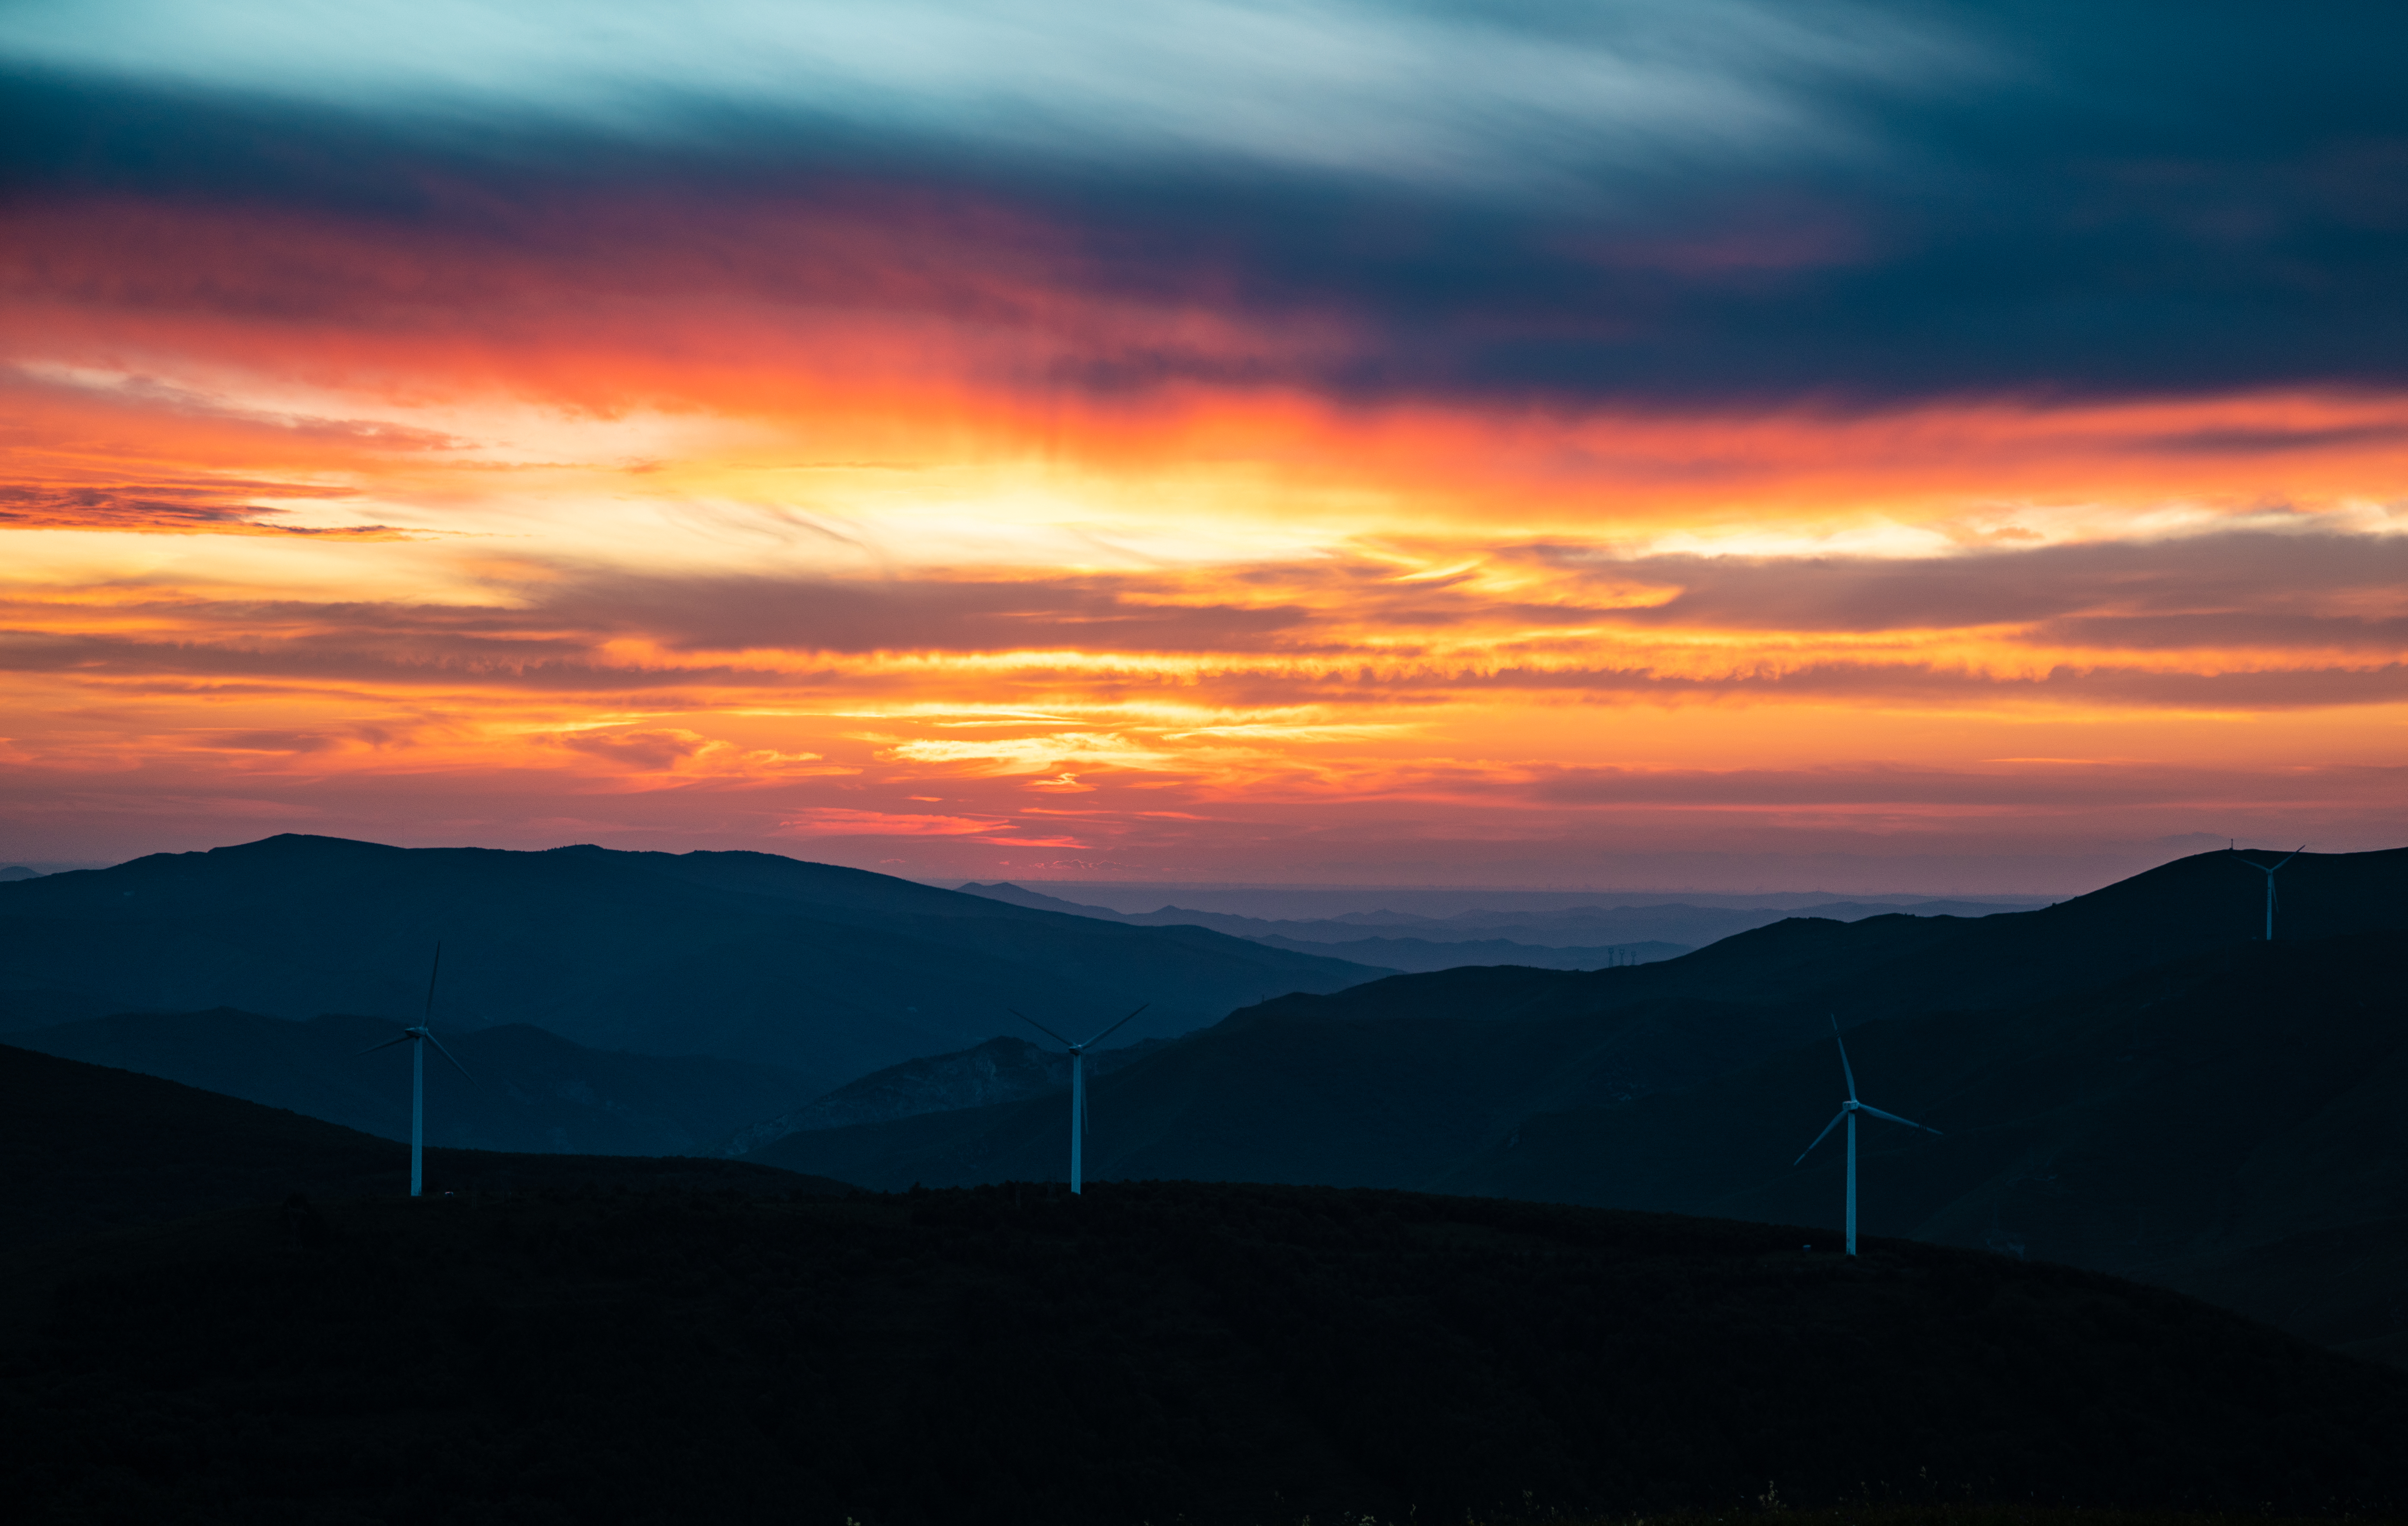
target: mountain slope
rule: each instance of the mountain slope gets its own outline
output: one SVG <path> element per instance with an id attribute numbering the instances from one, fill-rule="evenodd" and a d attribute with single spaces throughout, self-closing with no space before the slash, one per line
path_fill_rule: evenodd
<path id="1" fill-rule="evenodd" d="M 0 1044 L 0 1171 L 9 1219 L 10 1267 L 28 1275 L 52 1261 L 28 1249 L 72 1235 L 163 1223 L 196 1214 L 281 1202 L 296 1191 L 315 1200 L 408 1193 L 408 1145 L 177 1083 Z M 628 1186 L 810 1193 L 845 1191 L 844 1185 L 736 1161 L 609 1158 L 429 1149 L 424 1158 L 429 1193 Z M 0 1299 L 11 1316 L 29 1313 L 21 1300 Z"/>
<path id="2" fill-rule="evenodd" d="M 1348 1021 L 1290 1017 L 1258 1007 L 1138 1060 L 1092 1087 L 1086 1170 L 1097 1178 L 1184 1178 L 1412 1188 L 1431 1180 L 1532 1114 L 1694 1084 L 1797 1038 L 1795 1018 L 1727 1004 L 1670 1001 L 1622 1011 L 1517 1022 L 1444 1016 Z M 1058 1178 L 1065 1173 L 1064 1101 L 1049 1098 L 787 1136 L 748 1158 L 882 1188 Z"/>
<path id="3" fill-rule="evenodd" d="M 1065 1051 L 1041 1047 L 1015 1037 L 1001 1036 L 957 1054 L 921 1058 L 867 1075 L 797 1107 L 735 1130 L 710 1153 L 744 1156 L 795 1132 L 846 1127 L 935 1113 L 981 1108 L 1068 1090 L 1071 1060 Z M 1085 1070 L 1090 1080 L 1103 1076 L 1162 1046 L 1159 1039 L 1088 1055 Z"/>
<path id="4" fill-rule="evenodd" d="M 288 835 L 202 854 L 159 855 L 106 870 L 0 885 L 0 991 L 46 993 L 34 1026 L 75 1015 L 60 993 L 100 1002 L 102 1011 L 189 1011 L 226 1006 L 299 1019 L 325 1012 L 415 1015 L 431 950 L 443 939 L 446 963 L 437 1019 L 461 1026 L 526 1022 L 591 1047 L 763 1060 L 802 1073 L 807 1095 L 915 1055 L 955 1051 L 994 1034 L 1007 1004 L 1100 1027 L 1145 1000 L 1154 1005 L 1125 1036 L 1168 1035 L 1215 1019 L 1236 1005 L 1290 989 L 1333 990 L 1380 972 L 1338 960 L 1275 950 L 1197 929 L 1139 929 L 1015 907 L 863 871 L 752 853 L 636 854 L 580 847 L 542 853 L 421 849 Z"/>
<path id="5" fill-rule="evenodd" d="M 1847 1027 L 1883 1016 L 2003 1008 L 2098 988 L 2165 962 L 2243 947 L 2262 914 L 2262 877 L 2228 854 L 2199 855 L 2046 910 L 1971 919 L 1883 915 L 1846 924 L 1799 917 L 1738 935 L 1674 961 L 1584 972 L 1474 966 L 1370 982 L 1333 995 L 1293 994 L 1254 1007 L 1097 1087 L 1095 1173 L 1414 1187 L 1456 1159 L 1447 1152 L 1495 1144 L 1523 1116 L 1695 1087 L 1816 1039 L 1835 1013 Z M 873 1185 L 960 1184 L 1054 1172 L 1038 1118 L 1005 1112 L 815 1134 L 767 1159 Z M 2408 927 L 2408 850 L 2300 857 L 2285 870 L 2288 929 Z M 1250 1031 L 1265 1023 L 1284 1025 L 1283 1039 Z"/>
<path id="6" fill-rule="evenodd" d="M 1727 938 L 1679 959 L 1630 969 L 1535 975 L 1524 971 L 1458 972 L 1392 977 L 1329 995 L 1293 995 L 1270 1005 L 1276 1013 L 1344 1018 L 1451 1015 L 1520 1018 L 1602 1011 L 1670 997 L 1758 1004 L 1815 1015 L 1837 1011 L 1842 1025 L 1872 1016 L 1912 1012 L 2006 1006 L 2095 986 L 2162 963 L 2257 940 L 2262 933 L 2263 877 L 2243 864 L 2251 856 L 2214 853 L 2184 858 L 2053 907 L 1969 919 L 1886 914 L 1847 923 L 1797 917 Z M 2408 849 L 2345 855 L 2301 855 L 2282 871 L 2282 939 L 2322 938 L 2408 925 Z"/>
<path id="7" fill-rule="evenodd" d="M 2354 1263 L 2408 1267 L 2408 1040 L 2396 992 L 2408 934 L 2386 932 L 2303 943 L 2246 946 L 2167 966 L 2082 995 L 2009 1010 L 1876 1022 L 1849 1030 L 1849 1052 L 1866 1100 L 1944 1131 L 1940 1138 L 1872 1120 L 1864 1124 L 1863 1221 L 1869 1231 L 2004 1250 L 2197 1289 L 2333 1344 L 2399 1344 L 2408 1330 L 2398 1282 L 2346 1274 Z M 1836 1053 L 1827 1041 L 1789 1050 L 1690 1090 L 1537 1116 L 1426 1185 L 1442 1189 L 1835 1227 L 1842 1203 L 1842 1152 L 1828 1143 L 1801 1167 L 1791 1166 L 1842 1095 Z"/>
<path id="8" fill-rule="evenodd" d="M 2408 935 L 2391 930 L 2313 943 L 2238 945 L 2017 1007 L 1876 1019 L 1847 1030 L 1867 1100 L 1945 1131 L 1942 1137 L 1864 1125 L 1866 1229 L 2106 1270 L 2212 1295 L 2305 1335 L 2394 1360 L 2408 1350 L 2408 1037 L 2395 990 Z M 1793 1167 L 1843 1095 L 1827 1024 L 1790 1008 L 1669 1001 L 1569 1016 L 1336 1018 L 1295 1014 L 1293 1001 L 1269 1004 L 1173 1044 L 1096 1085 L 1087 1154 L 1093 1177 L 1237 1179 L 1408 1188 L 1813 1225 L 1835 1235 L 1842 1200 L 1837 1144 Z M 1047 1100 L 790 1137 L 756 1159 L 876 1186 L 948 1185 L 1063 1174 L 1062 1104 Z M 1546 988 L 1543 972 L 1524 972 L 1525 993 Z"/>
<path id="9" fill-rule="evenodd" d="M 425 1099 L 425 1137 L 432 1144 L 467 1149 L 621 1155 L 702 1155 L 735 1128 L 791 1105 L 808 1087 L 803 1076 L 773 1066 L 711 1058 L 639 1056 L 590 1049 L 523 1024 L 436 1032 L 467 1074 L 430 1055 Z M 221 1009 L 209 1013 L 120 1015 L 9 1035 L 22 1048 L 150 1074 L 400 1140 L 408 1138 L 411 1058 L 407 1045 L 366 1053 L 397 1035 L 400 1026 L 389 1019 L 325 1015 L 304 1023 Z"/>

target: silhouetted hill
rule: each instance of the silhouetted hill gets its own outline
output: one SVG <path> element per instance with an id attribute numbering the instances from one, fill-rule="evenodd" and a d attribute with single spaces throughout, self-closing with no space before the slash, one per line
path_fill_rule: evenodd
<path id="1" fill-rule="evenodd" d="M 295 1191 L 316 1199 L 408 1193 L 408 1145 L 314 1119 L 152 1077 L 0 1045 L 0 1166 L 12 1248 L 34 1245 L 66 1235 L 160 1223 L 204 1212 L 281 1202 Z M 424 1155 L 426 1191 L 520 1191 L 584 1186 L 709 1188 L 775 1192 L 846 1192 L 845 1185 L 737 1161 L 516 1154 L 429 1148 Z"/>
<path id="2" fill-rule="evenodd" d="M 1836 1105 L 1837 1093 L 1804 1077 L 1830 1070 L 1827 1018 L 1913 1018 L 1934 1055 L 2068 1129 L 2054 1077 L 2085 1075 L 2082 1036 L 2111 1029 L 2130 988 L 2153 992 L 2169 1022 L 2199 1006 L 2200 1031 L 2230 1032 L 2225 1103 L 2251 1120 L 2229 1127 L 2182 1110 L 2178 1089 L 2143 1095 L 2087 1135 L 1998 1129 L 1980 1147 L 2026 1153 L 1982 1160 L 1910 1084 L 1885 1104 L 1951 1132 L 1910 1146 L 1938 1177 L 1867 1219 L 1875 1227 L 2107 1267 L 2230 1298 L 2296 1330 L 2373 1354 L 2403 1355 L 2408 1309 L 2386 1277 L 2407 1267 L 2408 1211 L 2408 1142 L 2364 1120 L 2408 1116 L 2408 1060 L 2379 1058 L 2397 1023 L 2379 1003 L 2361 1033 L 2347 1001 L 2381 1002 L 2387 942 L 2261 945 L 2263 878 L 2224 853 L 2186 859 L 2056 908 L 1965 921 L 1884 915 L 1847 925 L 1792 918 L 1662 965 L 1584 973 L 1472 968 L 1384 980 L 1329 997 L 1288 997 L 1247 1010 L 1096 1087 L 1090 1173 L 1429 1188 L 1812 1222 L 1837 1218 L 1836 1157 L 1790 1177 L 1787 1164 Z M 1060 1175 L 1059 1107 L 1034 1103 L 795 1138 L 759 1158 L 879 1187 Z M 2223 1003 L 2225 983 L 2302 960 L 2300 991 L 2356 990 L 2312 1001 L 2260 991 L 2264 1023 L 2279 1013 L 2288 1057 L 2359 1119 L 2351 1145 L 2295 1158 L 2267 1131 L 2279 1115 L 2247 1096 L 2246 1011 Z M 2408 926 L 2408 853 L 2301 857 L 2285 871 L 2282 932 Z M 2229 1206 L 2244 1188 L 2263 1201 L 2327 1203 L 2322 1217 L 2256 1224 Z M 2085 1200 L 2114 1206 L 2127 1220 L 2056 1218 Z M 1716 1078 L 1742 1077 L 1787 1100 L 1724 1095 Z M 2317 1237 L 2346 1233 L 2355 1248 L 2338 1263 Z M 2241 1139 L 2259 1151 L 2245 1173 L 2229 1158 Z"/>
<path id="3" fill-rule="evenodd" d="M 2309 943 L 2246 945 L 2178 962 L 2086 992 L 2011 1009 L 1880 1021 L 1849 1029 L 1848 1047 L 1865 1100 L 1944 1131 L 1940 1138 L 1870 1119 L 1863 1127 L 1863 1223 L 1870 1230 L 2076 1264 L 2196 1290 L 2320 1340 L 2395 1359 L 2408 1350 L 2408 1039 L 2398 993 L 2408 934 L 2385 932 Z M 1828 1144 L 1801 1167 L 1791 1165 L 1843 1096 L 1836 1050 L 1824 1039 L 1688 1090 L 1531 1116 L 1458 1167 L 1426 1181 L 1439 1189 L 1831 1226 L 1841 1219 L 1842 1154 Z"/>
<path id="4" fill-rule="evenodd" d="M 1864 1219 L 1868 1229 L 2092 1267 L 2199 1290 L 2310 1336 L 2395 1360 L 2408 1350 L 2408 1039 L 2396 991 L 2408 935 L 2390 931 L 2315 943 L 2240 945 L 2023 1007 L 1880 1020 L 1848 1029 L 1866 1099 L 1945 1131 L 1942 1138 L 1867 1123 Z M 1843 1095 L 1828 1029 L 1770 1007 L 1666 1001 L 1572 1017 L 1335 1019 L 1260 1008 L 1169 1045 L 1095 1087 L 1086 1168 L 1094 1177 L 1235 1179 L 1421 1188 L 1838 1227 L 1842 1201 L 1836 1148 L 1792 1168 Z M 1062 1176 L 1064 1103 L 1049 1099 L 790 1137 L 752 1158 L 883 1188 Z"/>
<path id="5" fill-rule="evenodd" d="M 1723 940 L 1680 959 L 1635 968 L 1573 973 L 1497 970 L 1396 976 L 1328 995 L 1290 995 L 1268 1005 L 1272 1014 L 1343 1018 L 1452 1015 L 1500 1018 L 1527 1018 L 1613 1010 L 1670 998 L 1770 1006 L 1819 1024 L 1825 1012 L 1837 1011 L 1842 1024 L 1892 1014 L 2005 1006 L 2093 986 L 2156 965 L 2254 941 L 2262 934 L 2263 877 L 2242 862 L 2252 856 L 2214 853 L 2185 858 L 2053 907 L 1972 918 L 1879 915 L 1846 924 L 1796 917 Z M 2408 849 L 2348 855 L 2301 855 L 2283 871 L 2280 939 L 2321 938 L 2408 926 Z"/>
<path id="6" fill-rule="evenodd" d="M 1154 1006 L 1125 1033 L 1130 1041 L 1212 1022 L 1235 1005 L 1287 990 L 1334 990 L 1379 972 L 1188 928 L 1137 929 L 1011 906 L 881 875 L 758 853 L 627 854 L 583 846 L 533 854 L 474 849 L 407 850 L 343 840 L 287 835 L 207 853 L 157 855 L 112 868 L 0 885 L 0 992 L 39 993 L 14 1029 L 95 1015 L 65 1004 L 84 1000 L 104 1012 L 233 1008 L 299 1019 L 327 1011 L 416 1016 L 435 942 L 445 939 L 445 971 L 436 1020 L 463 1026 L 526 1022 L 591 1047 L 763 1060 L 801 1073 L 807 1095 L 912 1056 L 957 1050 L 993 1035 L 1005 1004 L 1100 1028 L 1146 1000 Z"/>
<path id="7" fill-rule="evenodd" d="M 642 1056 L 589 1049 L 536 1028 L 516 1024 L 464 1031 L 437 1028 L 437 1036 L 469 1073 L 466 1076 L 430 1055 L 424 1121 L 428 1143 L 470 1149 L 619 1155 L 709 1154 L 733 1129 L 790 1106 L 809 1089 L 804 1077 L 776 1066 L 710 1058 Z M 398 1035 L 401 1026 L 389 1019 L 326 1015 L 302 1023 L 220 1008 L 208 1013 L 119 1015 L 9 1035 L 20 1047 L 158 1076 L 394 1138 L 408 1138 L 411 1059 L 408 1046 L 362 1053 Z"/>
<path id="8" fill-rule="evenodd" d="M 913 1059 L 867 1075 L 794 1109 L 734 1130 L 710 1153 L 733 1156 L 753 1152 L 788 1134 L 1007 1102 L 1068 1090 L 1071 1062 L 1067 1053 L 1004 1035 L 961 1053 Z M 1123 1048 L 1101 1050 L 1088 1057 L 1085 1072 L 1093 1080 L 1160 1048 L 1165 1042 L 1156 1038 Z"/>
<path id="9" fill-rule="evenodd" d="M 0 1355 L 16 1519 L 786 1520 L 899 1526 L 1418 1519 L 1696 1506 L 1979 1498 L 2079 1504 L 2381 1510 L 2408 1499 L 2408 1376 L 2350 1360 L 2172 1293 L 1967 1252 L 1882 1241 L 1857 1260 L 1803 1252 L 1786 1229 L 1469 1200 L 1291 1188 L 1153 1184 L 1099 1188 L 1079 1201 L 1026 1188 L 813 1202 L 611 1192 L 247 1210 L 0 1266 L 13 1300 L 46 1303 L 50 1317 Z"/>
<path id="10" fill-rule="evenodd" d="M 1087 1170 L 1096 1177 L 1228 1180 L 1416 1188 L 1482 1149 L 1528 1115 L 1695 1084 L 1795 1040 L 1792 1017 L 1726 1004 L 1668 1001 L 1614 1012 L 1517 1022 L 1456 1016 L 1337 1020 L 1250 1008 L 1214 1029 L 1175 1042 L 1091 1087 Z M 883 1188 L 1065 1177 L 1067 1100 L 1047 1098 L 789 1136 L 747 1157 Z M 1455 971 L 1451 978 L 1512 973 L 1540 978 L 1546 972 Z"/>

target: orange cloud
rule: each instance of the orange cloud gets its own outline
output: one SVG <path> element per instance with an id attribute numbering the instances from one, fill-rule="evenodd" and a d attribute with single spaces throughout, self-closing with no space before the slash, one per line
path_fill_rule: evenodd
<path id="1" fill-rule="evenodd" d="M 1009 821 L 933 814 L 898 813 L 853 809 L 822 807 L 809 809 L 785 818 L 780 825 L 786 830 L 815 835 L 945 836 L 978 836 L 1009 827 Z M 981 841 L 997 841 L 982 836 Z"/>
<path id="2" fill-rule="evenodd" d="M 1082 281 L 1083 253 L 1044 223 L 993 207 L 879 203 L 764 222 L 660 203 L 400 241 L 328 221 L 101 198 L 31 208 L 0 257 L 0 762 L 24 857 L 95 857 L 150 844 L 161 819 L 294 820 L 502 842 L 516 834 L 678 842 L 901 841 L 913 871 L 991 871 L 995 848 L 1078 850 L 1114 872 L 1394 873 L 1452 852 L 1540 881 L 1627 844 L 1901 857 L 2278 826 L 2372 842 L 2402 827 L 2392 765 L 2408 712 L 2408 396 L 2287 387 L 2213 396 L 1656 409 L 1424 391 L 1356 396 L 1312 379 L 1358 336 L 1335 310 L 1266 314 L 1197 292 Z M 1029 799 L 1081 808 L 1075 836 L 1020 835 Z M 689 239 L 636 238 L 673 211 Z"/>

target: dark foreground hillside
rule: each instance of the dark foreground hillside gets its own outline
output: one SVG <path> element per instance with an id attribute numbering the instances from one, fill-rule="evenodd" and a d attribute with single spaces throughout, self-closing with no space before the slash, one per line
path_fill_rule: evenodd
<path id="1" fill-rule="evenodd" d="M 704 1155 L 735 1129 L 794 1107 L 811 1085 L 802 1074 L 756 1061 L 633 1054 L 589 1048 L 526 1024 L 463 1029 L 437 1026 L 437 1037 L 466 1073 L 433 1056 L 423 1103 L 426 1139 L 466 1149 L 619 1155 Z M 223 1008 L 199 1013 L 126 1013 L 7 1034 L 17 1047 L 158 1076 L 394 1138 L 407 1139 L 410 1130 L 410 1048 L 380 1047 L 402 1031 L 393 1019 L 331 1015 L 298 1022 Z"/>
<path id="2" fill-rule="evenodd" d="M 8 1248 L 34 1246 L 71 1234 L 154 1224 L 215 1210 L 281 1202 L 294 1192 L 318 1197 L 407 1193 L 408 1144 L 158 1078 L 0 1045 L 0 1213 L 5 1211 Z M 423 1157 L 426 1191 L 504 1192 L 584 1186 L 733 1189 L 750 1192 L 843 1192 L 844 1184 L 750 1163 L 702 1159 L 525 1154 L 429 1148 Z"/>
<path id="3" fill-rule="evenodd" d="M 0 1352 L 4 1487 L 21 1520 L 804 1521 L 874 1526 L 1278 1521 L 1737 1506 L 1773 1491 L 1791 1504 L 1928 1500 L 2321 1510 L 2408 1503 L 2408 1375 L 2354 1361 L 2179 1296 L 2076 1272 L 1892 1241 L 1853 1262 L 1776 1227 L 1385 1192 L 1182 1183 L 1101 1186 L 1081 1201 L 1038 1187 L 789 1202 L 688 1192 L 567 1191 L 412 1202 L 389 1197 L 238 1210 L 5 1265 L 7 1298 L 49 1317 Z"/>

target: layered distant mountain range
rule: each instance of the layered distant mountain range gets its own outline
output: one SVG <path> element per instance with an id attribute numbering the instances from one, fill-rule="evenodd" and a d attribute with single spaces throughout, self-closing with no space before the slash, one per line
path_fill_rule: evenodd
<path id="1" fill-rule="evenodd" d="M 1011 905 L 878 874 L 755 853 L 630 854 L 580 846 L 541 853 L 396 848 L 337 839 L 288 835 L 206 853 L 155 855 L 103 871 L 64 873 L 0 885 L 0 1032 L 128 1011 L 187 1012 L 226 1007 L 298 1020 L 330 1013 L 418 1019 L 437 943 L 445 951 L 433 1017 L 439 1029 L 526 1023 L 590 1047 L 766 1062 L 795 1073 L 801 1101 L 886 1064 L 968 1046 L 1016 1026 L 1010 1006 L 1092 1032 L 1145 1002 L 1152 1005 L 1119 1041 L 1181 1033 L 1283 991 L 1332 991 L 1389 972 L 1187 927 L 1140 928 Z"/>
<path id="2" fill-rule="evenodd" d="M 1845 1029 L 1867 1100 L 1941 1131 L 1864 1126 L 1865 1230 L 2098 1268 L 2190 1288 L 2367 1355 L 2408 1358 L 2408 1042 L 2394 987 L 2408 929 L 2408 852 L 2301 856 L 2283 871 L 2276 942 L 2264 942 L 2264 881 L 2248 854 L 2206 853 L 2052 907 L 2012 913 L 1784 917 L 1676 958 L 1584 971 L 1477 965 L 1392 977 L 1189 923 L 1133 923 L 749 855 L 413 854 L 324 840 L 286 840 L 0 886 L 0 954 L 21 1021 L 63 1003 L 110 1004 L 149 980 L 172 1000 L 249 996 L 251 1010 L 113 1013 L 18 1030 L 11 1043 L 189 1081 L 394 1136 L 407 1130 L 403 1051 L 360 1056 L 423 1001 L 410 957 L 449 929 L 436 1028 L 475 1076 L 430 1069 L 429 1140 L 494 1149 L 723 1155 L 880 1188 L 1061 1178 L 1067 1058 L 1004 1009 L 1015 1005 L 1096 1027 L 1168 990 L 1172 1016 L 1142 1041 L 1093 1058 L 1088 1176 L 1404 1188 L 1835 1226 L 1842 1207 L 1837 1148 L 1795 1160 L 1842 1097 L 1833 1020 Z M 891 1012 L 896 992 L 941 994 Z"/>
<path id="3" fill-rule="evenodd" d="M 1787 895 L 1765 898 L 1766 905 L 1698 905 L 1679 900 L 1511 909 L 1470 909 L 1438 916 L 1379 908 L 1312 918 L 1269 918 L 1170 905 L 1137 914 L 1065 900 L 1006 882 L 961 885 L 966 892 L 1030 908 L 1065 912 L 1133 926 L 1197 926 L 1288 950 L 1331 955 L 1409 972 L 1426 972 L 1469 965 L 1506 965 L 1565 970 L 1590 970 L 1672 958 L 1714 941 L 1798 915 L 1849 922 L 1885 914 L 1977 916 L 2035 908 L 2043 902 L 1914 900 L 1867 901 Z"/>

